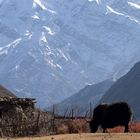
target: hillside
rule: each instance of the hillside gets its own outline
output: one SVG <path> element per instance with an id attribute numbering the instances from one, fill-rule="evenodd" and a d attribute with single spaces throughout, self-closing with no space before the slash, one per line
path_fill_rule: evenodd
<path id="1" fill-rule="evenodd" d="M 113 83 L 113 81 L 111 80 L 106 80 L 102 82 L 97 84 L 91 85 L 89 85 L 82 89 L 77 93 L 67 99 L 56 105 L 56 107 L 59 112 L 59 113 L 63 114 L 68 108 L 70 112 L 71 109 L 75 109 L 73 110 L 77 111 L 78 115 L 82 115 L 88 110 L 89 110 L 90 103 L 91 104 L 93 108 L 105 93 L 111 86 Z"/>
<path id="2" fill-rule="evenodd" d="M 131 106 L 133 110 L 133 115 L 134 119 L 139 119 L 140 121 L 140 62 L 138 63 L 135 64 L 135 65 L 128 73 L 118 80 L 117 81 L 108 91 L 103 97 L 100 102 L 108 102 L 123 101 L 127 101 Z"/>
<path id="3" fill-rule="evenodd" d="M 13 93 L 1 85 L 0 86 L 0 97 L 16 97 Z"/>

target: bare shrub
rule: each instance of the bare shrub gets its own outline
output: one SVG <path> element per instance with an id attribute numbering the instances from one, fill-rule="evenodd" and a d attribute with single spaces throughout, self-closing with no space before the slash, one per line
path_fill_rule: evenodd
<path id="1" fill-rule="evenodd" d="M 81 133 L 86 132 L 86 121 L 80 119 L 76 119 L 72 121 L 71 124 L 69 128 L 69 133 Z"/>
<path id="2" fill-rule="evenodd" d="M 140 122 L 131 122 L 129 125 L 129 132 L 132 133 L 140 133 Z M 125 128 L 121 126 L 117 126 L 119 127 L 115 127 L 113 128 L 107 129 L 107 132 L 112 133 L 123 133 Z M 102 128 L 99 128 L 98 130 L 98 134 L 99 133 L 103 132 Z"/>
<path id="3" fill-rule="evenodd" d="M 138 133 L 140 133 L 140 122 L 133 122 L 130 127 L 131 128 L 131 132 Z"/>
<path id="4" fill-rule="evenodd" d="M 56 121 L 61 121 L 59 123 L 57 122 L 56 126 L 57 128 L 57 132 L 55 133 L 60 134 L 64 134 L 68 133 L 66 134 L 77 133 L 86 133 L 87 131 L 87 122 L 85 120 L 79 119 L 75 119 L 73 120 L 70 119 L 66 120 L 60 120 L 62 121 L 58 120 Z"/>
<path id="5" fill-rule="evenodd" d="M 119 126 L 111 129 L 108 129 L 106 130 L 110 133 L 124 133 L 124 127 Z"/>
<path id="6" fill-rule="evenodd" d="M 57 128 L 57 134 L 68 134 L 69 132 L 69 130 L 68 125 L 64 124 L 62 124 L 58 127 Z"/>

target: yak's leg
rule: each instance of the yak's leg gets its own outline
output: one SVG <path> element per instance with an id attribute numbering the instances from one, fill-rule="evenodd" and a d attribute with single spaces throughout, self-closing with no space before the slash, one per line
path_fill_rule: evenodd
<path id="1" fill-rule="evenodd" d="M 126 124 L 125 127 L 125 131 L 123 132 L 127 133 L 129 131 L 128 124 Z"/>
<path id="2" fill-rule="evenodd" d="M 107 132 L 106 131 L 106 128 L 103 128 L 103 133 Z"/>

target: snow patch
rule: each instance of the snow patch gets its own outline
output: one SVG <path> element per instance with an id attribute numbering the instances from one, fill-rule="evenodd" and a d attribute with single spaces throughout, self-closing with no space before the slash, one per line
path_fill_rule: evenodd
<path id="1" fill-rule="evenodd" d="M 10 48 L 8 47 L 13 47 L 14 48 L 19 44 L 22 39 L 23 38 L 19 38 L 17 39 L 11 43 L 6 46 L 6 47 Z"/>
<path id="2" fill-rule="evenodd" d="M 136 23 L 140 24 L 140 22 L 138 20 L 131 16 L 127 15 L 124 14 L 116 11 L 112 8 L 110 6 L 106 5 L 107 12 L 105 13 L 107 14 L 109 13 L 113 13 L 117 15 L 123 16 L 131 20 L 132 21 L 136 22 Z"/>
<path id="3" fill-rule="evenodd" d="M 23 38 L 19 38 L 15 40 L 2 48 L 3 49 L 13 47 L 14 48 L 19 44 L 22 39 Z"/>
<path id="4" fill-rule="evenodd" d="M 138 20 L 131 16 L 125 16 L 127 17 L 132 21 L 136 22 L 136 23 L 140 24 L 140 22 Z"/>
<path id="5" fill-rule="evenodd" d="M 47 11 L 53 14 L 57 14 L 55 11 L 47 8 Z"/>
<path id="6" fill-rule="evenodd" d="M 123 16 L 124 14 L 116 11 L 112 8 L 110 6 L 106 5 L 107 12 L 105 12 L 107 13 L 105 14 L 112 13 Z"/>
<path id="7" fill-rule="evenodd" d="M 47 42 L 47 40 L 44 32 L 43 31 L 39 41 L 40 46 L 45 45 Z"/>
<path id="8" fill-rule="evenodd" d="M 94 84 L 86 82 L 85 81 L 85 85 L 88 86 L 92 86 Z"/>
<path id="9" fill-rule="evenodd" d="M 17 72 L 19 68 L 21 66 L 17 65 L 16 64 L 15 68 Z"/>
<path id="10" fill-rule="evenodd" d="M 38 4 L 39 8 L 40 6 L 42 10 L 45 10 L 53 14 L 55 14 L 57 13 L 53 10 L 47 8 L 42 4 L 40 0 L 34 0 L 33 7 L 34 8 L 36 8 Z"/>
<path id="11" fill-rule="evenodd" d="M 47 63 L 53 68 L 56 68 L 56 66 L 53 62 L 53 60 L 46 59 Z"/>
<path id="12" fill-rule="evenodd" d="M 68 61 L 68 59 L 62 51 L 62 49 L 61 51 L 58 47 L 57 50 L 62 57 L 67 61 Z"/>
<path id="13" fill-rule="evenodd" d="M 43 26 L 44 29 L 48 31 L 48 34 L 53 35 L 55 35 L 55 32 L 51 30 L 53 29 L 49 28 L 51 27 Z"/>
<path id="14" fill-rule="evenodd" d="M 102 2 L 99 0 L 95 0 L 98 5 Z"/>
<path id="15" fill-rule="evenodd" d="M 0 55 L 4 55 L 3 54 L 7 55 L 8 54 L 8 50 L 3 48 L 0 48 Z"/>
<path id="16" fill-rule="evenodd" d="M 26 30 L 25 36 L 27 36 L 29 40 L 30 38 L 31 40 L 31 38 L 33 35 L 33 33 L 28 30 Z"/>
<path id="17" fill-rule="evenodd" d="M 95 2 L 99 5 L 101 2 L 101 0 L 87 0 L 90 2 L 97 1 Z"/>
<path id="18" fill-rule="evenodd" d="M 129 2 L 128 1 L 128 6 L 129 4 L 132 8 L 133 7 L 137 9 L 140 9 L 140 5 L 135 3 Z"/>
<path id="19" fill-rule="evenodd" d="M 35 15 L 31 16 L 33 19 L 41 19 L 38 17 L 40 16 Z"/>
<path id="20" fill-rule="evenodd" d="M 17 39 L 5 46 L 0 48 L 0 55 L 4 54 L 7 55 L 8 53 L 8 49 L 11 47 L 15 48 L 20 42 L 22 39 L 23 38 L 19 38 Z"/>
<path id="21" fill-rule="evenodd" d="M 47 10 L 47 8 L 42 4 L 40 0 L 34 0 L 35 4 L 34 2 L 33 5 L 35 7 L 36 7 L 35 3 L 41 7 L 43 10 Z"/>
<path id="22" fill-rule="evenodd" d="M 55 65 L 60 69 L 63 70 L 61 66 L 58 64 Z"/>

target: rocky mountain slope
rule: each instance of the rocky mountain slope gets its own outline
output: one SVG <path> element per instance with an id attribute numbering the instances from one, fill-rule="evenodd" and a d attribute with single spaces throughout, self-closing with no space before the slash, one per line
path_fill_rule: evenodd
<path id="1" fill-rule="evenodd" d="M 108 91 L 103 97 L 100 102 L 112 102 L 121 101 L 125 101 L 129 103 L 133 111 L 133 119 L 137 119 L 140 120 L 140 62 L 139 62 L 124 76 L 117 81 Z"/>
<path id="2" fill-rule="evenodd" d="M 90 105 L 93 108 L 99 101 L 109 88 L 111 87 L 114 82 L 111 80 L 106 80 L 102 82 L 97 84 L 92 85 L 88 85 L 84 88 L 82 89 L 77 93 L 68 98 L 60 103 L 56 105 L 55 106 L 57 111 L 58 109 L 58 113 L 62 115 L 66 112 L 67 109 L 68 111 L 67 113 L 71 111 L 71 109 L 75 109 L 73 110 L 79 114 L 76 115 L 85 115 L 85 111 L 86 112 L 90 109 Z"/>
<path id="3" fill-rule="evenodd" d="M 75 93 L 87 85 L 97 83 L 113 77 L 115 79 L 127 72 L 134 63 L 140 59 L 139 53 L 140 49 L 139 45 L 140 43 L 139 37 L 140 35 L 140 21 L 139 0 L 75 0 L 21 0 L 23 1 L 15 0 L 0 0 L 0 83 L 6 86 L 18 96 L 34 97 L 37 98 L 39 106 L 48 106 L 61 101 Z"/>
<path id="4" fill-rule="evenodd" d="M 16 97 L 14 94 L 7 89 L 1 85 L 0 86 L 0 97 Z"/>

